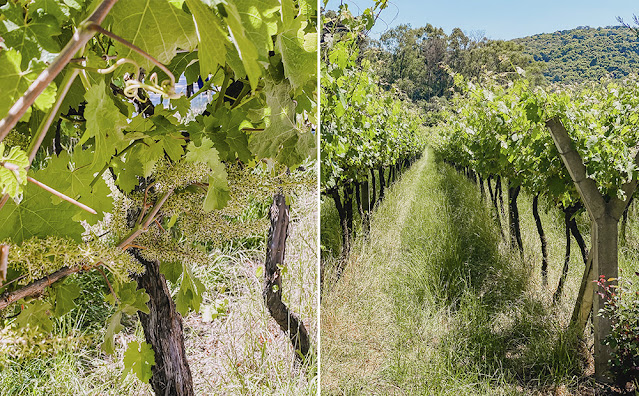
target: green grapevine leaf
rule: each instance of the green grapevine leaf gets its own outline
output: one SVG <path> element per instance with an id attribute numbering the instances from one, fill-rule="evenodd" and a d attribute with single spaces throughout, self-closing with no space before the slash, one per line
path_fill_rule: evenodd
<path id="1" fill-rule="evenodd" d="M 116 148 L 112 142 L 118 143 L 124 140 L 123 129 L 128 126 L 127 119 L 118 109 L 111 98 L 107 93 L 105 81 L 101 81 L 100 83 L 91 87 L 85 95 L 87 103 L 85 110 L 86 126 L 86 131 L 80 142 L 81 145 L 93 136 L 95 139 L 95 152 L 92 167 L 96 167 L 100 168 L 110 161 L 111 157 L 115 154 Z M 111 142 L 106 141 L 110 138 Z"/>
<path id="2" fill-rule="evenodd" d="M 227 175 L 224 164 L 220 161 L 218 152 L 213 146 L 213 142 L 205 136 L 200 146 L 196 146 L 192 141 L 187 146 L 187 153 L 185 159 L 188 162 L 202 162 L 207 164 L 211 169 L 211 173 L 209 176 L 209 185 L 203 208 L 206 211 L 223 208 L 230 198 L 229 189 L 227 179 Z"/>
<path id="3" fill-rule="evenodd" d="M 171 99 L 170 102 L 172 107 L 179 113 L 182 118 L 186 117 L 188 113 L 191 108 L 191 103 L 189 99 L 185 96 L 180 96 L 180 98 L 176 99 Z"/>
<path id="4" fill-rule="evenodd" d="M 26 328 L 28 326 L 37 327 L 46 332 L 51 332 L 53 328 L 53 323 L 50 318 L 52 306 L 48 301 L 36 300 L 24 307 L 22 311 L 17 317 L 15 322 L 17 326 Z"/>
<path id="5" fill-rule="evenodd" d="M 35 0 L 32 5 L 30 5 L 29 9 L 30 13 L 33 9 L 38 15 L 51 15 L 56 18 L 59 26 L 63 24 L 69 20 L 70 14 L 69 6 L 63 2 L 55 0 Z"/>
<path id="6" fill-rule="evenodd" d="M 14 102 L 20 98 L 44 68 L 43 64 L 30 63 L 30 67 L 23 71 L 20 64 L 23 59 L 21 54 L 12 49 L 0 51 L 0 92 L 2 92 L 3 98 L 0 102 L 0 118 L 4 118 Z M 38 109 L 45 111 L 55 102 L 56 90 L 56 86 L 52 83 L 42 92 L 35 101 L 35 104 Z M 25 117 L 31 114 L 29 110 Z"/>
<path id="7" fill-rule="evenodd" d="M 113 18 L 112 32 L 136 45 L 164 64 L 168 64 L 176 54 L 178 48 L 189 51 L 195 49 L 197 45 L 197 37 L 193 18 L 181 9 L 164 0 L 128 0 L 115 3 L 109 15 Z M 134 51 L 120 43 L 116 42 L 115 47 L 119 57 L 123 57 L 135 60 L 138 64 L 146 70 L 152 70 L 152 63 Z"/>
<path id="8" fill-rule="evenodd" d="M 188 313 L 190 308 L 197 312 L 199 311 L 202 300 L 202 294 L 205 290 L 205 288 L 201 281 L 194 276 L 191 272 L 191 270 L 187 263 L 183 263 L 183 278 L 176 299 L 176 310 L 185 317 Z"/>
<path id="9" fill-rule="evenodd" d="M 183 265 L 179 262 L 160 262 L 160 272 L 165 275 L 166 279 L 170 281 L 175 284 L 179 279 L 183 272 Z"/>
<path id="10" fill-rule="evenodd" d="M 75 299 L 80 296 L 82 290 L 77 284 L 68 282 L 59 283 L 53 287 L 53 291 L 55 296 L 55 310 L 54 312 L 56 317 L 60 317 L 73 309 L 76 305 L 74 302 Z"/>
<path id="11" fill-rule="evenodd" d="M 51 201 L 51 194 L 29 182 L 25 189 L 24 198 L 19 205 L 10 200 L 0 212 L 0 239 L 10 238 L 14 243 L 19 244 L 33 236 L 43 238 L 50 235 L 70 238 L 81 243 L 81 235 L 84 231 L 84 227 L 79 223 L 71 220 L 81 209 L 67 202 L 63 202 L 55 206 Z M 37 180 L 39 172 L 34 172 L 33 177 Z"/>
<path id="12" fill-rule="evenodd" d="M 226 171 L 222 174 L 216 173 L 214 170 L 212 175 L 209 176 L 209 185 L 203 208 L 206 212 L 216 209 L 221 209 L 225 207 L 230 197 L 228 183 L 226 177 Z"/>
<path id="13" fill-rule="evenodd" d="M 93 159 L 91 151 L 76 147 L 72 159 L 66 151 L 50 160 L 47 168 L 38 172 L 39 177 L 47 184 L 53 188 L 73 198 L 97 211 L 97 216 L 84 211 L 78 212 L 74 220 L 86 220 L 92 225 L 103 218 L 104 214 L 112 210 L 113 200 L 110 196 L 111 192 L 105 181 L 100 177 L 93 186 L 89 185 L 94 179 L 95 172 L 91 166 Z M 52 195 L 51 200 L 55 204 L 62 202 L 60 198 Z"/>
<path id="14" fill-rule="evenodd" d="M 258 60 L 258 53 L 255 45 L 248 35 L 244 25 L 239 11 L 235 3 L 231 3 L 221 0 L 217 7 L 223 7 L 225 11 L 224 19 L 227 23 L 233 39 L 233 42 L 236 48 L 249 81 L 251 87 L 254 91 L 258 85 L 258 80 L 262 75 L 262 68 Z"/>
<path id="15" fill-rule="evenodd" d="M 267 81 L 265 89 L 268 104 L 271 110 L 270 123 L 263 132 L 257 132 L 252 134 L 249 142 L 251 150 L 260 158 L 274 158 L 279 162 L 290 167 L 298 165 L 308 156 L 308 147 L 298 147 L 298 142 L 303 134 L 297 128 L 295 124 L 295 105 L 290 96 L 290 85 L 285 81 L 276 85 L 271 81 Z M 306 146 L 310 145 L 308 137 L 304 140 Z M 314 141 L 310 139 L 311 147 Z"/>
<path id="16" fill-rule="evenodd" d="M 185 141 L 178 129 L 170 120 L 163 116 L 158 115 L 151 118 L 156 128 L 148 134 L 150 136 L 157 139 L 161 150 L 164 150 L 171 160 L 175 162 L 179 161 L 184 153 L 184 147 Z"/>
<path id="17" fill-rule="evenodd" d="M 27 69 L 31 60 L 35 58 L 39 60 L 48 53 L 56 53 L 60 51 L 60 48 L 54 37 L 59 35 L 61 31 L 55 16 L 44 14 L 39 16 L 38 13 L 30 13 L 31 18 L 26 18 L 23 14 L 23 6 L 19 3 L 13 2 L 9 2 L 0 8 L 1 13 L 5 17 L 0 19 L 0 36 L 4 38 L 5 45 L 18 51 L 22 55 L 21 64 L 21 69 Z M 30 12 L 33 6 L 30 6 Z"/>
<path id="18" fill-rule="evenodd" d="M 113 355 L 115 351 L 114 344 L 114 338 L 116 334 L 120 332 L 124 328 L 121 324 L 122 315 L 122 311 L 118 310 L 109 318 L 107 326 L 104 340 L 100 348 L 107 354 Z"/>
<path id="19" fill-rule="evenodd" d="M 187 153 L 184 161 L 194 163 L 199 162 L 207 164 L 212 169 L 221 167 L 223 171 L 225 166 L 221 163 L 218 152 L 213 146 L 213 142 L 207 137 L 203 137 L 200 146 L 197 146 L 192 140 L 187 146 Z"/>
<path id="20" fill-rule="evenodd" d="M 219 65 L 224 65 L 227 51 L 226 44 L 228 43 L 227 34 L 223 29 L 222 22 L 216 14 L 201 0 L 186 0 L 187 5 L 194 16 L 198 29 L 199 44 L 198 53 L 201 75 L 204 76 L 215 73 Z"/>
<path id="21" fill-rule="evenodd" d="M 284 65 L 286 75 L 291 83 L 294 90 L 304 86 L 308 81 L 316 80 L 317 58 L 316 48 L 317 38 L 317 33 L 307 34 L 303 33 L 307 23 L 302 21 L 300 17 L 292 21 L 288 29 L 278 35 L 276 46 L 278 50 L 282 55 L 282 61 Z"/>
<path id="22" fill-rule="evenodd" d="M 14 199 L 17 199 L 21 194 L 23 189 L 27 182 L 27 173 L 26 169 L 29 165 L 28 157 L 25 152 L 16 146 L 12 147 L 8 154 L 5 157 L 5 147 L 4 143 L 0 143 L 0 162 L 13 165 L 19 167 L 19 170 L 10 170 L 0 165 L 0 186 L 2 190 L 2 194 L 7 194 Z"/>
<path id="23" fill-rule="evenodd" d="M 134 314 L 140 311 L 147 314 L 150 312 L 148 306 L 146 305 L 150 298 L 144 289 L 137 289 L 137 282 L 133 281 L 125 283 L 117 283 L 114 285 L 114 289 L 120 301 L 120 310 L 125 313 L 130 314 Z"/>
<path id="24" fill-rule="evenodd" d="M 226 106 L 222 107 L 216 111 L 212 118 L 210 125 L 220 127 L 219 131 L 214 132 L 214 138 L 217 146 L 218 140 L 224 139 L 224 148 L 228 147 L 228 153 L 221 158 L 226 161 L 233 161 L 237 159 L 245 163 L 253 156 L 248 147 L 248 135 L 241 129 L 254 127 L 248 119 L 247 113 L 251 108 L 245 105 L 240 108 L 230 109 Z"/>
<path id="25" fill-rule="evenodd" d="M 276 0 L 236 0 L 235 3 L 245 29 L 246 36 L 254 43 L 260 59 L 265 61 L 268 57 L 268 52 L 273 50 L 273 40 L 270 38 L 277 33 L 278 27 L 278 22 L 277 13 L 280 9 L 280 3 Z"/>
<path id="26" fill-rule="evenodd" d="M 155 357 L 153 349 L 145 342 L 138 343 L 137 341 L 130 341 L 124 354 L 123 364 L 124 362 L 124 372 L 133 372 L 142 382 L 147 383 L 152 376 L 152 366 L 155 365 Z"/>

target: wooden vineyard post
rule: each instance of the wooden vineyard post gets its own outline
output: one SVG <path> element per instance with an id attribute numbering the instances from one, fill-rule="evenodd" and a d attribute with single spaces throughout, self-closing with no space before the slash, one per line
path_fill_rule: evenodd
<path id="1" fill-rule="evenodd" d="M 591 246 L 592 274 L 588 275 L 589 269 L 586 265 L 583 283 L 591 281 L 603 276 L 607 279 L 618 277 L 618 223 L 625 209 L 637 186 L 637 180 L 634 179 L 622 186 L 625 196 L 624 201 L 612 196 L 609 200 L 600 193 L 594 180 L 587 177 L 586 168 L 580 155 L 574 148 L 570 137 L 558 117 L 545 121 L 564 164 L 570 175 L 589 214 L 592 224 Z M 586 301 L 577 301 L 574 317 L 578 318 L 580 325 L 588 315 L 583 310 L 589 306 L 587 293 L 592 295 L 595 358 L 595 375 L 598 380 L 610 382 L 611 378 L 608 363 L 611 356 L 611 348 L 602 342 L 611 331 L 611 323 L 609 318 L 597 315 L 603 304 L 602 299 L 596 295 L 596 288 L 583 284 L 579 295 Z M 636 155 L 635 162 L 639 161 L 639 154 Z M 611 283 L 616 284 L 616 280 Z"/>
<path id="2" fill-rule="evenodd" d="M 268 310 L 283 332 L 288 333 L 295 352 L 296 359 L 300 361 L 307 357 L 310 349 L 310 344 L 308 332 L 301 320 L 295 313 L 291 312 L 282 301 L 281 267 L 284 263 L 287 234 L 289 222 L 289 208 L 283 195 L 279 193 L 275 195 L 269 211 L 270 223 L 266 252 L 265 271 L 265 281 L 263 291 L 263 297 Z"/>

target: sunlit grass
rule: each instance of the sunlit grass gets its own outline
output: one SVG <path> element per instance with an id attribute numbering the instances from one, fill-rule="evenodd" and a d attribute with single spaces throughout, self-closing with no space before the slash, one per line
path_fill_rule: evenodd
<path id="1" fill-rule="evenodd" d="M 563 265 L 565 242 L 562 213 L 555 209 L 540 210 L 549 244 L 550 259 L 548 287 L 542 286 L 540 242 L 531 212 L 532 197 L 522 193 L 519 205 L 525 251 L 524 260 L 503 242 L 487 201 L 481 202 L 478 188 L 447 165 L 436 163 L 428 155 L 404 174 L 374 215 L 370 239 L 357 241 L 340 281 L 330 276 L 336 259 L 327 258 L 322 305 L 322 385 L 324 394 L 421 394 L 428 395 L 537 394 L 541 392 L 580 392 L 591 387 L 592 368 L 587 350 L 593 341 L 582 342 L 567 327 L 583 271 L 583 262 L 574 239 L 568 280 L 561 303 L 553 307 L 552 299 Z M 620 258 L 621 269 L 637 265 L 631 249 Z M 587 243 L 587 218 L 580 218 L 579 223 Z"/>

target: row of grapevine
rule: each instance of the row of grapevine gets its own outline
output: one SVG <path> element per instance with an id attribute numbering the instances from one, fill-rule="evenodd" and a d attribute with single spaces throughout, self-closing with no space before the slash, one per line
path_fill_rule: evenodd
<path id="1" fill-rule="evenodd" d="M 23 331 L 51 332 L 53 318 L 69 313 L 82 291 L 68 276 L 79 272 L 100 271 L 111 292 L 104 299 L 117 308 L 108 323 L 102 349 L 114 353 L 114 337 L 122 328 L 123 315 L 138 315 L 148 343 L 131 342 L 124 358 L 125 368 L 151 384 L 156 394 L 193 395 L 193 386 L 184 347 L 181 316 L 200 308 L 203 286 L 191 270 L 192 263 L 207 260 L 206 247 L 227 237 L 228 219 L 242 211 L 237 207 L 225 214 L 226 205 L 238 206 L 232 184 L 250 183 L 245 169 L 273 162 L 293 168 L 315 156 L 317 136 L 311 128 L 317 121 L 317 10 L 315 2 L 299 0 L 234 1 L 170 0 L 39 1 L 0 1 L 0 118 L 0 185 L 3 196 L 0 206 L 0 253 L 0 308 L 7 324 Z M 192 114 L 192 100 L 209 89 L 215 93 L 203 114 Z M 175 92 L 180 75 L 189 83 L 207 80 L 190 98 Z M 165 277 L 178 287 L 175 299 L 170 296 Z M 162 103 L 155 106 L 148 98 L 160 94 Z"/>
<path id="2" fill-rule="evenodd" d="M 584 260 L 585 270 L 572 321 L 582 332 L 590 314 L 594 311 L 596 375 L 604 379 L 609 373 L 608 362 L 613 351 L 603 343 L 611 328 L 610 318 L 597 315 L 604 304 L 597 296 L 593 281 L 602 277 L 616 279 L 618 275 L 618 223 L 627 210 L 636 191 L 639 174 L 639 154 L 637 149 L 639 141 L 639 82 L 635 79 L 568 87 L 534 88 L 525 78 L 525 72 L 519 69 L 520 78 L 508 84 L 500 84 L 494 76 L 479 82 L 470 82 L 455 76 L 459 90 L 448 114 L 448 120 L 433 137 L 433 144 L 440 156 L 466 172 L 479 183 L 482 190 L 486 179 L 498 220 L 497 190 L 493 195 L 491 180 L 496 180 L 495 189 L 501 188 L 501 180 L 507 180 L 510 236 L 512 246 L 523 250 L 519 229 L 517 198 L 521 189 L 533 195 L 533 212 L 541 241 L 543 259 L 541 271 L 545 283 L 548 264 L 544 232 L 538 213 L 538 202 L 540 198 L 564 210 L 568 253 L 571 232 L 578 242 Z M 574 220 L 575 213 L 584 208 L 591 218 L 591 248 L 587 249 Z M 568 269 L 567 258 L 554 300 L 560 298 Z"/>
<path id="3" fill-rule="evenodd" d="M 342 232 L 342 257 L 347 256 L 353 232 L 353 201 L 354 197 L 365 229 L 371 208 L 383 197 L 385 186 L 395 180 L 400 172 L 412 163 L 425 149 L 419 133 L 422 125 L 420 111 L 397 91 L 386 92 L 380 87 L 377 78 L 370 70 L 370 63 L 365 59 L 360 59 L 361 32 L 371 28 L 374 22 L 374 9 L 367 9 L 360 17 L 352 17 L 346 5 L 342 5 L 333 19 L 325 16 L 321 52 L 321 116 L 322 128 L 321 151 L 321 185 L 322 193 L 333 198 L 340 217 Z"/>

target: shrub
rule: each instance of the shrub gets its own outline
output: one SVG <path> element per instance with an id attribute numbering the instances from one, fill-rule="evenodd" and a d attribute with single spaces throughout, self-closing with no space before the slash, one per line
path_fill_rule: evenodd
<path id="1" fill-rule="evenodd" d="M 612 347 L 612 354 L 610 362 L 611 370 L 620 384 L 639 378 L 639 292 L 631 289 L 632 283 L 630 279 L 620 279 L 619 285 L 610 284 L 614 279 L 606 279 L 602 274 L 596 282 L 600 288 L 599 294 L 604 301 L 603 307 L 598 314 L 608 316 L 612 322 L 612 332 L 604 339 L 604 343 Z M 635 272 L 635 276 L 639 276 L 639 272 Z"/>

